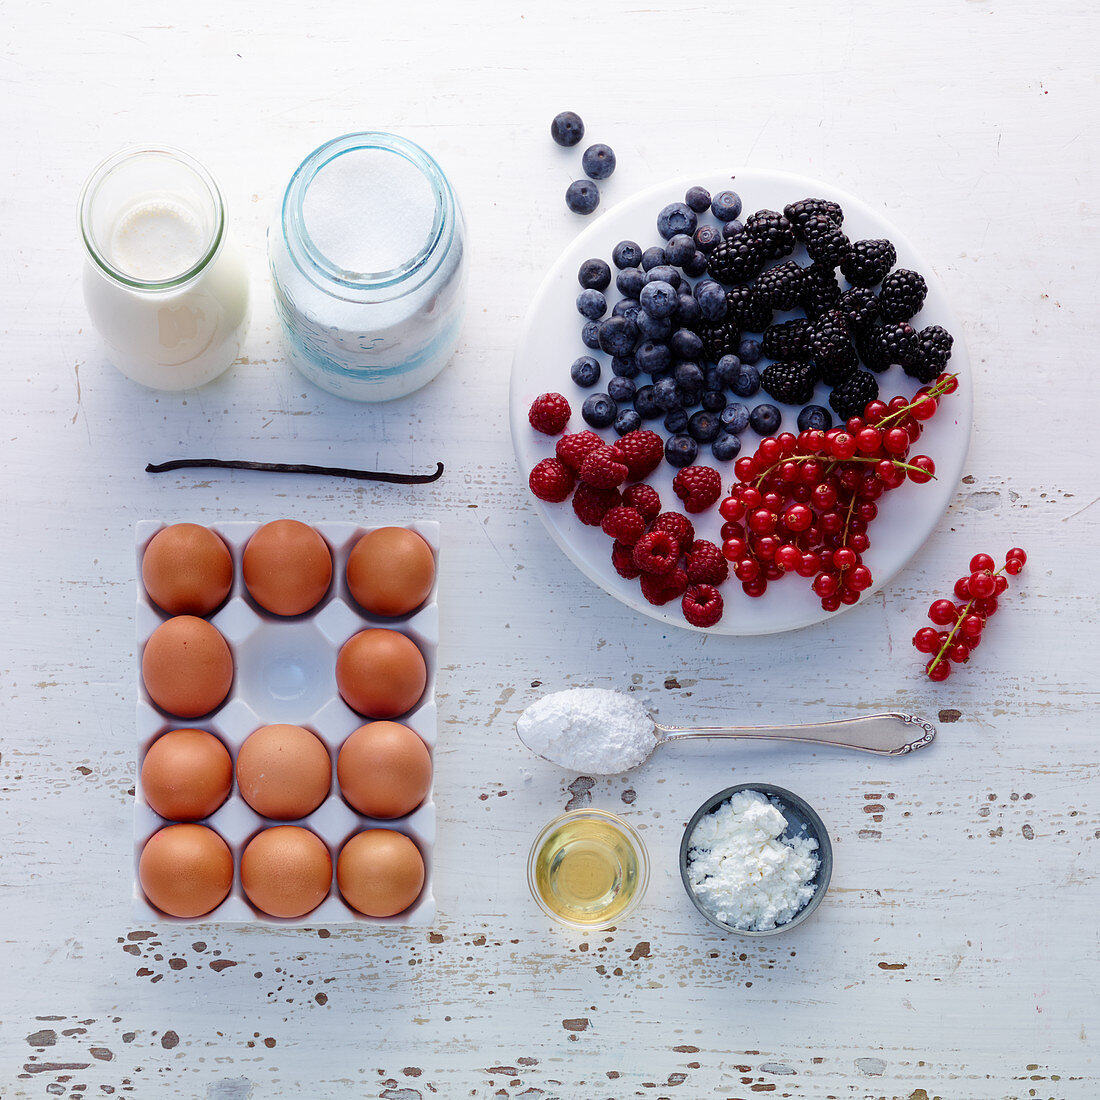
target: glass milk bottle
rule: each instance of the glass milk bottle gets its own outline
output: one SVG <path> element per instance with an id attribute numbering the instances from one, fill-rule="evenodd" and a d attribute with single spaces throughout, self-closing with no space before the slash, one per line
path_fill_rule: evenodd
<path id="1" fill-rule="evenodd" d="M 83 288 L 86 307 L 114 365 L 131 379 L 157 390 L 184 390 L 199 386 L 222 374 L 240 354 L 247 325 L 249 294 L 247 274 L 241 252 L 230 236 L 226 208 L 217 185 L 205 168 L 186 154 L 166 147 L 127 149 L 105 160 L 90 176 L 80 200 L 80 221 L 85 253 Z"/>
<path id="2" fill-rule="evenodd" d="M 436 162 L 415 143 L 394 135 L 368 131 L 338 137 L 315 150 L 294 173 L 268 238 L 275 301 L 291 362 L 313 383 L 334 394 L 359 401 L 385 401 L 412 393 L 436 376 L 455 352 L 464 309 L 464 227 L 460 207 L 449 183 Z"/>

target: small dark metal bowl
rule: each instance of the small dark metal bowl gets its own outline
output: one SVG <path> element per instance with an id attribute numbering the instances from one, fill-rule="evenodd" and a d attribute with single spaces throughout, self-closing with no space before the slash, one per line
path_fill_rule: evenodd
<path id="1" fill-rule="evenodd" d="M 738 784 L 717 793 L 705 801 L 692 816 L 687 825 L 681 843 L 679 861 L 681 878 L 688 896 L 697 910 L 712 924 L 725 931 L 749 937 L 766 937 L 790 930 L 805 921 L 817 908 L 826 894 L 831 877 L 833 860 L 831 842 L 824 824 L 818 814 L 800 797 L 785 789 L 769 783 L 758 782 Z M 704 906 L 693 890 L 688 875 L 688 855 L 691 836 L 700 819 L 728 800 L 733 795 L 743 791 L 756 791 L 777 802 L 788 823 L 784 836 L 807 836 L 818 842 L 817 855 L 820 862 L 815 882 L 813 895 L 791 920 L 772 929 L 750 930 L 736 928 L 721 921 Z"/>

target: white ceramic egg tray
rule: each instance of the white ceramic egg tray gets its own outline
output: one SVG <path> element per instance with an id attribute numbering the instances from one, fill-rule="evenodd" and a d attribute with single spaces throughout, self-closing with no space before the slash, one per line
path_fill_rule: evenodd
<path id="1" fill-rule="evenodd" d="M 328 594 L 311 613 L 284 619 L 262 610 L 249 596 L 243 584 L 240 565 L 244 544 L 261 523 L 241 522 L 206 524 L 226 541 L 234 561 L 234 584 L 226 601 L 208 618 L 225 636 L 234 656 L 234 681 L 226 700 L 213 714 L 192 721 L 168 715 L 151 702 L 140 675 L 141 656 L 150 634 L 170 616 L 152 604 L 141 581 L 141 560 L 148 542 L 168 523 L 145 520 L 135 525 L 136 557 L 137 713 L 138 765 L 135 786 L 133 912 L 140 920 L 179 923 L 244 923 L 312 927 L 335 924 L 421 926 L 432 924 L 436 909 L 432 888 L 432 858 L 435 835 L 434 750 L 437 738 L 435 691 L 438 639 L 437 579 L 426 601 L 410 615 L 394 619 L 372 615 L 358 605 L 347 590 L 345 570 L 349 552 L 361 536 L 377 528 L 337 522 L 311 524 L 327 541 L 333 555 L 333 579 Z M 226 900 L 208 915 L 190 920 L 168 916 L 147 901 L 138 882 L 137 869 L 142 849 L 151 835 L 170 822 L 156 814 L 145 800 L 140 783 L 141 764 L 152 742 L 171 728 L 207 729 L 224 743 L 234 761 L 242 742 L 259 726 L 277 723 L 299 724 L 315 733 L 327 747 L 333 766 L 332 786 L 323 804 L 309 816 L 296 821 L 274 821 L 260 816 L 243 800 L 235 782 L 228 799 L 215 813 L 202 821 L 224 838 L 234 855 L 234 883 Z M 393 719 L 410 727 L 424 740 L 433 756 L 433 784 L 423 803 L 405 818 L 381 820 L 361 816 L 342 799 L 335 775 L 336 756 L 347 736 L 370 719 L 357 714 L 339 697 L 335 677 L 336 658 L 342 645 L 358 631 L 375 627 L 397 630 L 415 642 L 425 658 L 428 677 L 424 694 L 411 712 Z M 274 918 L 257 910 L 246 898 L 240 881 L 240 857 L 249 840 L 264 827 L 296 824 L 314 831 L 329 847 L 335 873 L 327 898 L 303 918 Z M 410 836 L 425 859 L 425 885 L 412 907 L 391 918 L 363 916 L 344 902 L 334 882 L 339 851 L 350 837 L 366 828 L 390 828 Z M 438 563 L 440 526 L 433 521 L 405 524 L 428 542 Z"/>

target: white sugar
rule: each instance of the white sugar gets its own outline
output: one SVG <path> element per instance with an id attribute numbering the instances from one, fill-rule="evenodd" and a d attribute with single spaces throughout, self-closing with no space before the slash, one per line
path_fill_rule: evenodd
<path id="1" fill-rule="evenodd" d="M 333 265 L 345 271 L 362 274 L 386 272 L 398 268 L 417 255 L 429 240 L 436 215 L 436 198 L 432 185 L 419 168 L 401 155 L 381 149 L 357 149 L 337 156 L 321 168 L 310 184 L 303 203 L 304 225 L 315 246 Z"/>
<path id="2" fill-rule="evenodd" d="M 573 689 L 546 695 L 524 711 L 517 722 L 518 735 L 531 750 L 568 770 L 593 775 L 618 774 L 639 764 L 647 758 L 655 743 L 654 725 L 645 708 L 633 699 L 619 692 L 600 689 Z"/>

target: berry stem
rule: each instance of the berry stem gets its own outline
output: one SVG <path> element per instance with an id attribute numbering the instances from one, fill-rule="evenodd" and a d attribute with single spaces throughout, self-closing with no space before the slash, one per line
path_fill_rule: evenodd
<path id="1" fill-rule="evenodd" d="M 957 376 L 952 374 L 938 379 L 925 396 L 935 399 L 950 392 L 950 388 L 957 380 Z M 887 426 L 893 421 L 910 413 L 917 401 L 912 401 L 904 407 L 877 420 L 874 426 L 882 428 Z M 923 396 L 918 400 L 924 400 Z"/>
<path id="2" fill-rule="evenodd" d="M 962 612 L 957 615 L 956 620 L 943 644 L 926 670 L 929 675 L 933 669 L 945 659 L 945 654 L 954 643 L 955 637 L 965 619 L 970 613 L 975 602 L 975 597 L 971 597 Z M 992 573 L 993 578 L 1000 575 L 1005 571 L 1004 566 Z"/>

